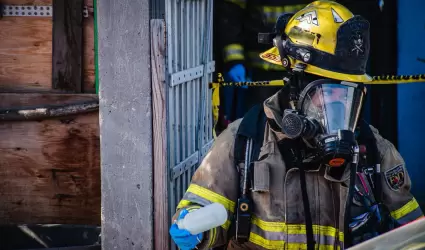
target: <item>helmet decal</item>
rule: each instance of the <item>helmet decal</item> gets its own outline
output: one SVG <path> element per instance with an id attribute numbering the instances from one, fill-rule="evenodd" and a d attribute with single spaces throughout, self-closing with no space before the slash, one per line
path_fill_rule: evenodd
<path id="1" fill-rule="evenodd" d="M 363 55 L 365 50 L 364 45 L 363 39 L 360 32 L 356 32 L 358 33 L 353 37 L 353 47 L 351 51 L 352 52 L 353 52 L 357 55 L 355 56 Z"/>
<path id="2" fill-rule="evenodd" d="M 311 23 L 317 26 L 319 26 L 318 21 L 317 14 L 315 10 L 313 10 L 300 15 L 300 16 L 295 19 L 299 21 L 300 22 L 307 22 L 308 24 L 312 24 Z"/>
<path id="3" fill-rule="evenodd" d="M 344 22 L 344 21 L 336 11 L 332 8 L 331 9 L 331 10 L 335 23 L 340 23 Z"/>

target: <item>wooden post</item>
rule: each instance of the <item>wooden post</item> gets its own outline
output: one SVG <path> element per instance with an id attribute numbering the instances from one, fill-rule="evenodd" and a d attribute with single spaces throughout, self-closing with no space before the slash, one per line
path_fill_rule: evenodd
<path id="1" fill-rule="evenodd" d="M 82 76 L 83 36 L 83 6 L 84 0 L 53 0 L 53 21 L 52 62 L 52 85 L 53 89 L 58 89 L 70 92 L 82 92 Z"/>
<path id="2" fill-rule="evenodd" d="M 166 47 L 165 42 L 165 24 L 164 20 L 154 18 L 151 22 L 151 63 L 153 106 L 153 130 L 154 162 L 153 161 L 154 190 L 154 249 L 159 250 L 168 250 L 169 246 L 168 227 L 169 227 L 168 208 L 168 179 L 167 164 L 166 111 L 166 105 L 165 60 Z"/>
<path id="3" fill-rule="evenodd" d="M 149 15 L 150 9 L 150 0 L 103 0 L 98 2 L 97 7 L 98 19 L 99 89 L 101 154 L 102 228 L 102 249 L 153 249 L 153 228 L 152 131 L 152 95 L 151 88 Z"/>

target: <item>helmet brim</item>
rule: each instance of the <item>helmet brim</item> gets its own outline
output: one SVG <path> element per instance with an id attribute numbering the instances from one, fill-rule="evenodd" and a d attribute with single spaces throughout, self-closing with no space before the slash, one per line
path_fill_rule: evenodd
<path id="1" fill-rule="evenodd" d="M 327 70 L 308 64 L 306 64 L 307 66 L 304 71 L 308 73 L 328 78 L 344 81 L 359 82 L 366 83 L 372 81 L 372 77 L 367 74 L 363 74 L 359 75 L 340 73 Z M 282 66 L 282 63 L 280 57 L 279 52 L 277 47 L 272 47 L 272 48 L 260 54 L 260 58 L 270 63 Z M 305 63 L 294 59 L 296 63 L 301 63 L 305 64 Z M 291 67 L 295 66 L 293 64 Z"/>

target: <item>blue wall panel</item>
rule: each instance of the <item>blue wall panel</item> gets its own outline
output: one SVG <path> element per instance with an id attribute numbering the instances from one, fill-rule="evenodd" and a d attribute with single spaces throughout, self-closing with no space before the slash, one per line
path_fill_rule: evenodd
<path id="1" fill-rule="evenodd" d="M 411 190 L 423 207 L 425 204 L 425 83 L 416 83 L 414 84 L 402 84 L 398 85 L 398 148 L 405 160 L 413 185 Z M 398 74 L 425 74 L 425 63 L 421 62 L 420 58 L 425 59 L 425 0 L 398 0 Z"/>

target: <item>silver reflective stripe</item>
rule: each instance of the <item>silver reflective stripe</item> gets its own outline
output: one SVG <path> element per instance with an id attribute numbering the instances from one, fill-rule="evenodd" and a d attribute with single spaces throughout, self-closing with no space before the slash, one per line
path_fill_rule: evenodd
<path id="1" fill-rule="evenodd" d="M 243 54 L 243 53 L 242 49 L 229 49 L 225 50 L 225 55 L 228 56 L 236 54 Z"/>
<path id="2" fill-rule="evenodd" d="M 402 225 L 408 223 L 417 219 L 423 215 L 423 214 L 420 207 L 417 208 L 411 212 L 405 215 L 396 221 Z"/>
<path id="3" fill-rule="evenodd" d="M 283 232 L 273 232 L 265 231 L 258 227 L 257 225 L 253 224 L 251 226 L 251 232 L 255 233 L 255 234 L 259 235 L 264 238 L 270 240 L 278 240 L 285 241 L 285 233 Z"/>
<path id="4" fill-rule="evenodd" d="M 189 192 L 187 192 L 183 197 L 184 200 L 188 200 L 194 203 L 198 204 L 202 206 L 206 206 L 207 205 L 212 204 L 212 202 L 205 199 L 199 196 Z M 233 213 L 228 210 L 227 209 L 228 214 L 228 218 L 232 218 L 230 217 L 233 216 Z"/>
<path id="5" fill-rule="evenodd" d="M 211 204 L 212 202 L 205 199 L 195 194 L 188 192 L 187 191 L 184 195 L 182 200 L 187 200 L 194 203 L 204 206 Z M 226 223 L 221 226 L 222 227 L 226 230 L 230 227 L 231 221 L 231 217 L 232 219 L 234 215 L 235 214 L 228 210 L 230 209 L 225 209 L 227 210 L 228 217 L 227 215 L 228 221 L 227 219 Z"/>
<path id="6" fill-rule="evenodd" d="M 191 201 L 191 202 L 196 203 L 200 205 L 205 206 L 211 204 L 212 202 L 205 199 L 199 196 L 189 192 L 186 192 L 183 197 L 183 199 Z"/>
<path id="7" fill-rule="evenodd" d="M 238 48 L 231 48 L 236 46 L 229 46 L 229 47 L 224 49 L 224 59 L 227 60 L 239 60 L 244 59 L 244 54 L 243 49 L 242 47 Z"/>
<path id="8" fill-rule="evenodd" d="M 260 228 L 256 225 L 252 224 L 251 228 L 251 232 L 255 233 L 268 240 L 275 240 L 284 241 L 288 243 L 302 243 L 306 244 L 307 242 L 307 236 L 304 234 L 286 234 L 282 228 L 282 232 L 275 232 L 265 231 Z M 324 235 L 318 234 L 314 234 L 314 238 L 317 243 L 317 244 L 324 245 L 333 245 L 337 242 L 336 241 L 335 237 L 331 236 Z"/>

